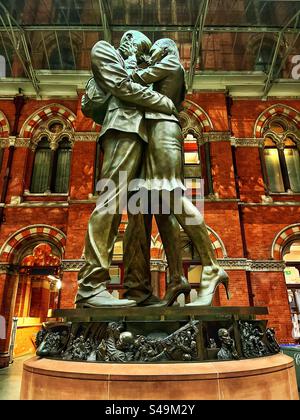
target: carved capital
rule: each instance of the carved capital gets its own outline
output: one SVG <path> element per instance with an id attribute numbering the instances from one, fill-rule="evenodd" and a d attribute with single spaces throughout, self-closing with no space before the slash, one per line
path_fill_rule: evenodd
<path id="1" fill-rule="evenodd" d="M 223 141 L 229 142 L 231 139 L 231 133 L 229 132 L 211 132 L 207 133 L 204 133 L 203 136 L 205 142 L 225 142 Z"/>
<path id="2" fill-rule="evenodd" d="M 63 260 L 62 263 L 62 270 L 65 272 L 78 272 L 84 266 L 85 262 L 84 260 L 80 259 L 76 260 Z"/>
<path id="3" fill-rule="evenodd" d="M 236 147 L 263 147 L 264 145 L 264 139 L 262 138 L 231 138 L 231 144 Z"/>
<path id="4" fill-rule="evenodd" d="M 8 274 L 8 273 L 10 269 L 10 265 L 5 263 L 0 263 L 0 275 L 3 274 Z"/>
<path id="5" fill-rule="evenodd" d="M 253 272 L 275 272 L 273 271 L 283 272 L 286 266 L 285 261 L 264 260 L 260 260 L 236 259 L 226 258 L 224 259 L 220 259 L 219 262 L 222 267 L 227 270 L 243 270 Z"/>
<path id="6" fill-rule="evenodd" d="M 26 148 L 30 147 L 30 139 L 26 138 L 17 138 L 15 143 L 15 147 L 19 147 L 22 148 L 20 147 Z"/>
<path id="7" fill-rule="evenodd" d="M 6 263 L 0 263 L 0 274 L 15 275 L 17 275 L 19 270 L 18 266 L 16 266 Z"/>
<path id="8" fill-rule="evenodd" d="M 283 272 L 286 267 L 286 263 L 283 261 L 261 260 L 263 261 L 256 260 L 258 261 L 250 261 L 250 267 L 249 271 L 256 272 Z"/>
<path id="9" fill-rule="evenodd" d="M 152 260 L 150 264 L 150 268 L 151 272 L 165 272 L 168 266 L 166 262 L 162 261 L 158 261 Z"/>
<path id="10" fill-rule="evenodd" d="M 15 136 L 11 136 L 10 138 L 9 136 L 9 146 L 11 147 L 15 147 L 16 145 L 16 138 Z"/>
<path id="11" fill-rule="evenodd" d="M 10 146 L 10 142 L 8 138 L 0 138 L 0 148 L 6 148 Z"/>
<path id="12" fill-rule="evenodd" d="M 75 133 L 75 142 L 97 142 L 97 141 L 99 137 L 99 133 L 91 132 L 84 132 L 80 133 Z"/>
<path id="13" fill-rule="evenodd" d="M 247 259 L 235 259 L 228 258 L 224 259 L 220 259 L 219 262 L 222 267 L 227 270 L 247 270 L 248 264 L 248 263 Z"/>

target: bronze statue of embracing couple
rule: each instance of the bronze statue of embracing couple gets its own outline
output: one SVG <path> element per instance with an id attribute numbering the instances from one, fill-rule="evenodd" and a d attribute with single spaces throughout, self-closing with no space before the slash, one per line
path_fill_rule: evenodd
<path id="1" fill-rule="evenodd" d="M 76 301 L 77 307 L 95 308 L 139 306 L 171 306 L 180 294 L 190 295 L 191 287 L 183 273 L 180 234 L 180 225 L 192 242 L 200 257 L 203 268 L 198 299 L 190 305 L 197 306 L 211 305 L 215 291 L 220 284 L 224 284 L 229 298 L 227 273 L 218 265 L 202 214 L 184 194 L 183 173 L 183 138 L 178 116 L 186 94 L 184 69 L 181 64 L 178 48 L 172 39 L 161 39 L 153 44 L 145 35 L 137 31 L 128 31 L 122 38 L 118 50 L 105 41 L 98 42 L 91 52 L 93 79 L 88 83 L 86 94 L 83 98 L 83 113 L 102 125 L 100 136 L 103 159 L 98 203 L 90 219 L 85 244 L 85 264 L 79 274 L 79 288 Z M 152 293 L 150 267 L 150 253 L 153 212 L 152 206 L 139 213 L 134 211 L 128 206 L 128 225 L 124 240 L 124 256 L 126 299 L 116 299 L 106 290 L 110 280 L 109 271 L 124 207 L 136 192 L 143 198 L 155 191 L 158 203 L 155 216 L 167 258 L 170 278 L 165 297 L 161 300 Z"/>

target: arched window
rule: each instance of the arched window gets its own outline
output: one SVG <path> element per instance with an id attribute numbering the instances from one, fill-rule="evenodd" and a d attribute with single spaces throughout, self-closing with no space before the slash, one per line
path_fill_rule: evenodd
<path id="1" fill-rule="evenodd" d="M 294 338 L 300 338 L 300 273 L 300 240 L 296 239 L 288 244 L 285 248 L 283 258 L 286 263 L 285 276 L 288 292 L 290 308 L 292 316 L 293 324 L 293 332 Z"/>
<path id="2" fill-rule="evenodd" d="M 54 183 L 54 193 L 67 193 L 69 188 L 69 183 L 71 163 L 71 156 L 72 150 L 70 142 L 68 138 L 64 138 L 59 142 L 59 146 L 56 153 L 57 159 L 56 166 L 56 170 L 54 174 L 55 178 Z"/>
<path id="3" fill-rule="evenodd" d="M 204 142 L 202 131 L 203 133 L 203 128 L 198 118 L 194 113 L 185 110 L 180 113 L 180 120 L 183 131 L 184 139 L 183 149 L 184 175 L 185 179 L 188 180 L 189 188 L 191 184 L 190 182 L 192 179 L 192 185 L 197 185 L 197 190 L 201 184 L 201 198 L 203 195 L 203 185 L 204 187 L 204 196 L 213 195 L 213 187 L 211 167 L 210 142 Z M 194 191 L 194 187 L 192 187 L 193 191 L 193 197 L 195 198 L 196 191 Z"/>
<path id="4" fill-rule="evenodd" d="M 49 60 L 50 69 L 53 70 L 75 70 L 76 68 L 75 57 L 74 58 L 73 52 L 71 46 L 65 43 L 63 43 L 53 49 L 50 55 Z"/>
<path id="5" fill-rule="evenodd" d="M 60 194 L 64 194 L 68 193 L 69 187 L 70 172 L 71 166 L 72 144 L 68 135 L 64 135 L 64 130 L 67 129 L 61 121 L 53 121 L 39 129 L 46 134 L 40 137 L 35 150 L 30 192 L 37 194 L 51 193 Z"/>
<path id="6" fill-rule="evenodd" d="M 192 135 L 194 134 L 188 134 L 185 139 L 184 142 L 184 164 L 187 165 L 200 165 L 201 163 L 198 144 L 197 139 Z"/>
<path id="7" fill-rule="evenodd" d="M 193 245 L 191 241 L 187 238 L 185 234 L 182 234 L 182 254 L 184 273 L 189 282 L 193 285 L 198 285 L 201 279 L 202 269 L 201 260 L 199 255 Z"/>
<path id="8" fill-rule="evenodd" d="M 51 191 L 51 181 L 52 159 L 52 154 L 49 141 L 47 137 L 43 137 L 38 144 L 35 154 L 34 162 L 32 179 L 31 184 L 31 193 L 43 193 Z"/>
<path id="9" fill-rule="evenodd" d="M 269 73 L 272 63 L 276 47 L 276 41 L 272 39 L 268 39 L 262 38 L 260 42 L 257 42 L 254 48 L 255 59 L 254 60 L 254 71 L 261 71 L 265 73 Z M 281 62 L 282 62 L 280 54 L 278 54 L 274 67 L 274 73 L 276 76 L 281 67 Z"/>
<path id="10" fill-rule="evenodd" d="M 275 193 L 282 193 L 290 191 L 296 193 L 300 193 L 300 168 L 299 145 L 299 141 L 296 135 L 297 131 L 295 126 L 284 121 L 275 119 L 268 124 L 264 130 L 265 139 L 264 144 L 264 160 L 266 181 L 269 191 Z"/>

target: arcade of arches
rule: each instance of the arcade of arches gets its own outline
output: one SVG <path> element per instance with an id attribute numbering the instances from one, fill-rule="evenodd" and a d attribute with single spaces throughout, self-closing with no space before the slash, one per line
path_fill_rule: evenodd
<path id="1" fill-rule="evenodd" d="M 232 299 L 228 302 L 223 288 L 219 288 L 214 304 L 219 305 L 244 306 L 268 306 L 270 323 L 282 343 L 292 342 L 298 339 L 299 313 L 299 252 L 299 172 L 300 106 L 298 100 L 267 101 L 234 99 L 229 110 L 225 93 L 193 93 L 188 95 L 181 118 L 184 136 L 184 164 L 185 178 L 194 182 L 204 178 L 204 214 L 216 255 L 230 275 Z M 89 217 L 95 206 L 95 184 L 99 176 L 102 158 L 97 139 L 100 128 L 81 115 L 80 96 L 74 100 L 38 101 L 27 98 L 18 123 L 18 135 L 11 136 L 15 115 L 11 99 L 0 99 L 0 133 L 1 157 L 0 189 L 2 200 L 0 208 L 0 315 L 6 317 L 7 331 L 6 340 L 0 339 L 0 366 L 8 364 L 14 316 L 18 318 L 15 354 L 22 354 L 33 349 L 33 338 L 40 324 L 46 319 L 49 310 L 56 307 L 73 308 L 77 287 L 77 274 L 81 266 L 85 234 Z M 163 296 L 168 278 L 167 264 L 158 230 L 154 223 L 152 235 L 152 279 L 155 292 Z M 122 238 L 127 222 L 124 216 L 120 229 L 120 236 L 116 244 L 111 276 L 113 294 L 123 296 Z M 200 263 L 189 241 L 183 235 L 184 271 L 196 292 L 201 274 Z M 189 193 L 192 200 L 196 200 L 198 192 L 192 187 Z"/>

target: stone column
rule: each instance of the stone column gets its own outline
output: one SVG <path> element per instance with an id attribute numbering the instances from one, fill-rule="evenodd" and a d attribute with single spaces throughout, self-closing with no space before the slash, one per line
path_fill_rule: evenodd
<path id="1" fill-rule="evenodd" d="M 0 339 L 0 368 L 4 368 L 9 366 L 10 357 L 9 352 L 11 334 L 16 300 L 18 284 L 19 280 L 19 276 L 18 272 L 13 270 L 8 267 L 4 267 L 6 268 L 1 269 L 0 280 L 0 315 L 4 317 L 6 322 L 6 338 L 3 340 Z"/>

